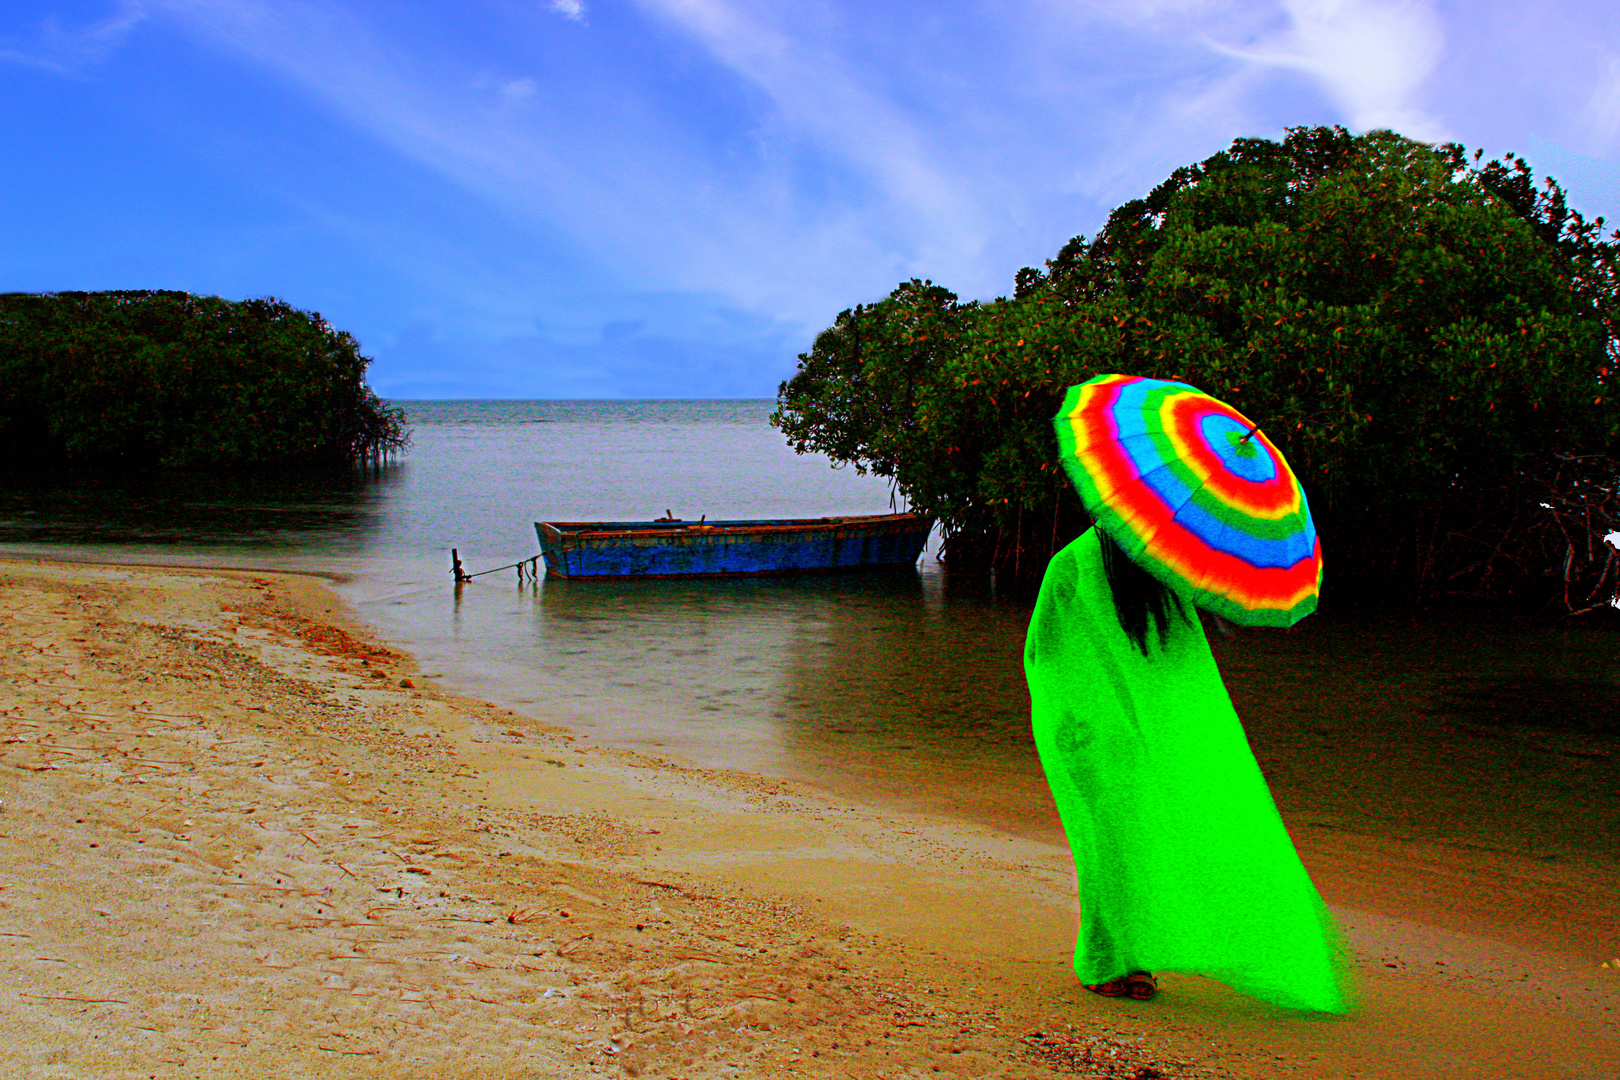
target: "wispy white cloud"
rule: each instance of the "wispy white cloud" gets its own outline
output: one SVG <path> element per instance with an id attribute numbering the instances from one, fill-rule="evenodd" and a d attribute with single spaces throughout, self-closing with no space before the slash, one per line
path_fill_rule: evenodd
<path id="1" fill-rule="evenodd" d="M 780 5 L 712 0 L 642 0 L 643 6 L 660 14 L 702 44 L 716 61 L 765 94 L 774 111 L 759 132 L 774 151 L 787 152 L 797 143 L 830 154 L 872 186 L 869 223 L 887 220 L 920 242 L 903 273 L 928 274 L 928 266 L 962 269 L 984 249 L 991 221 L 959 157 L 962 148 L 940 139 L 941 134 L 873 85 L 885 75 L 850 62 L 829 42 L 790 32 L 784 25 L 791 16 Z"/>
<path id="2" fill-rule="evenodd" d="M 1445 124 L 1420 105 L 1420 90 L 1442 56 L 1444 40 L 1440 19 L 1424 0 L 1282 0 L 1280 6 L 1289 24 L 1284 29 L 1264 35 L 1244 46 L 1211 39 L 1212 46 L 1226 55 L 1260 65 L 1296 70 L 1315 79 L 1344 112 L 1350 126 L 1356 129 L 1391 128 L 1416 138 L 1435 140 L 1446 138 Z"/>
<path id="3" fill-rule="evenodd" d="M 1080 9 L 1070 0 L 1046 0 L 1051 4 L 1083 10 L 1086 15 L 1122 24 L 1154 24 L 1169 18 L 1180 20 L 1204 20 L 1228 11 L 1234 6 L 1231 0 L 1094 0 Z"/>
<path id="4" fill-rule="evenodd" d="M 514 101 L 530 99 L 536 95 L 538 88 L 538 83 L 533 78 L 523 77 L 506 82 L 502 85 L 500 91 L 503 97 Z"/>
<path id="5" fill-rule="evenodd" d="M 811 328 L 850 300 L 850 271 L 892 283 L 907 272 L 905 238 L 873 236 L 872 216 L 795 199 L 788 168 L 764 152 L 750 172 L 716 162 L 680 128 L 651 122 L 605 124 L 596 116 L 558 109 L 508 107 L 539 88 L 533 81 L 469 77 L 457 85 L 397 50 L 383 32 L 335 4 L 309 0 L 294 4 L 231 0 L 149 0 L 208 44 L 243 55 L 295 85 L 372 137 L 539 230 L 571 237 L 576 247 L 558 258 L 595 258 L 629 283 L 713 296 Z M 933 181 L 918 169 L 915 187 L 926 190 Z M 892 166 L 904 170 L 904 154 Z"/>
<path id="6" fill-rule="evenodd" d="M 566 18 L 576 21 L 583 21 L 586 11 L 585 4 L 580 0 L 551 0 L 550 10 Z"/>
<path id="7" fill-rule="evenodd" d="M 547 99 L 547 95 L 540 81 L 533 76 L 506 77 L 484 72 L 469 81 L 468 85 L 473 92 L 473 101 L 498 108 L 505 105 L 508 111 L 535 108 Z"/>
<path id="8" fill-rule="evenodd" d="M 1309 72 L 1344 99 L 1352 124 L 1396 126 L 1416 134 L 1405 110 L 1439 42 L 1421 7 L 1392 0 L 1288 0 L 1282 29 L 1236 36 L 1251 44 L 1221 48 L 1244 62 L 1235 68 L 1174 69 L 1103 88 L 1117 97 L 1104 103 L 1036 85 L 1027 72 L 1085 68 L 1095 45 L 1083 35 L 1045 35 L 1040 0 L 1032 0 L 1030 26 L 1012 27 L 970 59 L 982 69 L 954 71 L 933 61 L 930 42 L 865 27 L 861 9 L 801 11 L 762 0 L 640 0 L 640 6 L 704 52 L 718 70 L 749 90 L 743 115 L 728 119 L 730 155 L 715 155 L 707 133 L 647 100 L 608 124 L 587 110 L 550 107 L 556 86 L 533 76 L 445 78 L 443 58 L 416 56 L 340 0 L 145 0 L 213 45 L 238 52 L 295 84 L 370 135 L 538 229 L 563 233 L 628 279 L 709 295 L 812 327 L 846 304 L 874 297 L 908 276 L 934 277 L 970 297 L 1006 291 L 1018 262 L 1046 257 L 1068 235 L 1095 227 L 1105 206 L 1139 194 L 1173 168 L 1269 124 L 1253 108 L 1265 71 L 1283 65 Z M 1146 54 L 1160 41 L 1177 40 L 1189 66 L 1208 51 L 1198 35 L 1229 34 L 1277 8 L 1236 10 L 1223 0 L 1117 2 L 1088 7 L 1085 18 L 1126 26 Z M 585 7 L 567 1 L 548 8 L 570 19 Z M 922 82 L 906 86 L 896 74 L 902 69 Z M 644 91 L 626 84 L 618 99 Z"/>
<path id="9" fill-rule="evenodd" d="M 1584 108 L 1588 145 L 1592 152 L 1599 155 L 1605 155 L 1615 151 L 1620 140 L 1620 57 L 1610 56 L 1607 61 L 1606 68 L 1598 80 Z"/>
<path id="10" fill-rule="evenodd" d="M 0 61 L 22 64 L 59 74 L 73 74 L 100 61 L 124 44 L 134 28 L 146 19 L 147 13 L 140 0 L 120 0 L 112 14 L 104 18 L 77 26 L 65 25 L 60 18 L 53 16 L 41 22 L 32 35 L 0 37 Z"/>
<path id="11" fill-rule="evenodd" d="M 1075 166 L 1074 188 L 1102 206 L 1111 207 L 1141 196 L 1176 169 L 1226 146 L 1234 136 L 1263 132 L 1268 125 L 1251 106 L 1252 97 L 1264 84 L 1253 69 L 1241 69 L 1194 78 L 1131 101 L 1121 102 L 1111 114 L 1097 121 L 1097 136 L 1107 152 L 1092 155 Z"/>

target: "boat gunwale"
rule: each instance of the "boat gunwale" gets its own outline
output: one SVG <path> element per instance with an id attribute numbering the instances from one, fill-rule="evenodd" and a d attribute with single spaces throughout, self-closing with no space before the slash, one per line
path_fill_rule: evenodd
<path id="1" fill-rule="evenodd" d="M 651 536 L 745 536 L 779 534 L 788 532 L 805 533 L 851 528 L 880 528 L 886 526 L 932 527 L 934 523 L 930 517 L 908 513 L 796 519 L 780 519 L 780 524 L 730 524 L 726 521 L 681 523 L 652 521 L 626 529 L 592 529 L 602 522 L 535 522 L 538 527 L 551 530 L 564 540 L 635 538 Z"/>
<path id="2" fill-rule="evenodd" d="M 548 576 L 567 581 L 617 582 L 636 581 L 728 580 L 754 578 L 783 578 L 839 575 L 857 571 L 864 573 L 888 571 L 905 571 L 915 567 L 915 559 L 910 562 L 876 563 L 859 566 L 829 566 L 722 572 L 676 573 L 582 574 L 570 574 L 547 569 Z"/>

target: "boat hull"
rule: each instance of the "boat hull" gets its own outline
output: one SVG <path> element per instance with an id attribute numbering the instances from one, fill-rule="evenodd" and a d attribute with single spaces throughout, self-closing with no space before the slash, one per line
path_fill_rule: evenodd
<path id="1" fill-rule="evenodd" d="M 564 578 L 729 577 L 837 572 L 914 565 L 926 542 L 933 521 L 913 514 L 764 521 L 670 522 L 536 522 L 536 526 L 548 575 Z"/>

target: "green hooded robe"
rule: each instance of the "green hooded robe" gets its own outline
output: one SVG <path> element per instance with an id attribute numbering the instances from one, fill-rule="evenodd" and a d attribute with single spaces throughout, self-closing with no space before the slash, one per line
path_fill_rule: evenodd
<path id="1" fill-rule="evenodd" d="M 1233 708 L 1192 605 L 1182 598 L 1190 619 L 1172 615 L 1161 650 L 1150 620 L 1146 658 L 1119 625 L 1094 529 L 1055 555 L 1047 570 L 1027 635 L 1025 661 L 1036 744 L 1077 868 L 1081 925 L 1073 965 L 1082 984 L 1100 983 L 1135 970 L 1185 972 L 1212 977 L 1252 996 L 1291 1008 L 1343 1013 L 1348 1006 L 1341 953 L 1331 919 L 1292 845 Z"/>

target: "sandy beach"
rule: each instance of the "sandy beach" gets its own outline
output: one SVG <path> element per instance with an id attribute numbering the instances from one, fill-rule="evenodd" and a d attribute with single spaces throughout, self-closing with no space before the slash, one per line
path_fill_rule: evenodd
<path id="1" fill-rule="evenodd" d="M 1052 845 L 949 819 L 855 804 L 806 786 L 589 745 L 569 731 L 447 691 L 360 625 L 320 579 L 268 573 L 106 566 L 18 559 L 0 562 L 0 750 L 0 1074 L 18 1077 L 773 1077 L 1575 1077 L 1620 1078 L 1620 877 L 1615 868 L 1321 828 L 1295 829 L 1299 849 L 1356 954 L 1362 1001 L 1345 1017 L 1306 1016 L 1266 1007 L 1201 978 L 1165 974 L 1155 1002 L 1104 1001 L 1080 990 L 1067 967 L 1074 920 L 1068 853 Z"/>

